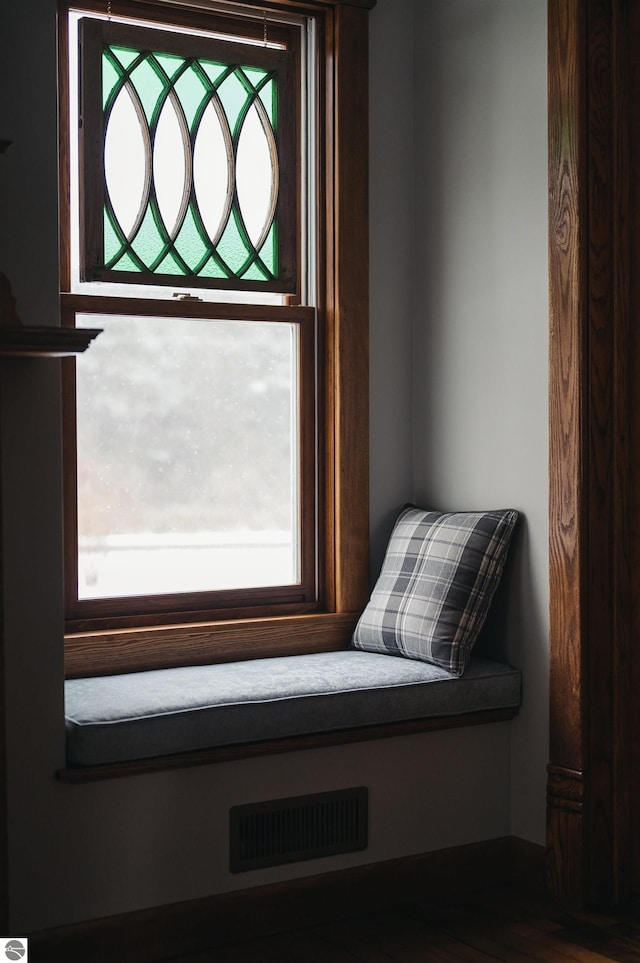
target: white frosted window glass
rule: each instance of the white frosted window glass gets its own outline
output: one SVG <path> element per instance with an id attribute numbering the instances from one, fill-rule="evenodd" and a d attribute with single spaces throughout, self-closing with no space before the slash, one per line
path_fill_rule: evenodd
<path id="1" fill-rule="evenodd" d="M 154 182 L 159 209 L 168 233 L 174 237 L 179 219 L 183 215 L 187 204 L 190 180 L 187 176 L 187 153 L 188 133 L 180 124 L 173 99 L 168 98 L 161 112 L 156 129 L 153 152 Z"/>
<path id="2" fill-rule="evenodd" d="M 249 110 L 243 124 L 238 144 L 236 179 L 238 197 L 243 218 L 252 243 L 259 248 L 273 217 L 273 205 L 275 204 L 277 171 L 275 142 L 268 122 L 263 123 L 255 103 Z"/>
<path id="3" fill-rule="evenodd" d="M 298 433 L 296 406 L 298 391 L 296 325 L 102 316 L 79 316 L 78 326 L 103 327 L 103 333 L 77 362 L 77 401 L 79 598 L 102 598 L 286 585 L 299 582 Z"/>
<path id="4" fill-rule="evenodd" d="M 130 236 L 146 197 L 146 186 L 148 175 L 148 155 L 141 123 L 128 88 L 126 85 L 117 97 L 110 115 L 105 136 L 105 179 L 114 212 L 125 235 Z M 126 143 L 126 150 L 121 146 Z"/>
<path id="5" fill-rule="evenodd" d="M 232 162 L 233 157 L 229 133 L 227 142 L 219 116 L 210 102 L 206 108 L 199 126 L 194 148 L 193 165 L 193 172 L 195 191 L 201 217 L 210 238 L 217 243 L 224 227 L 233 197 L 230 188 L 230 177 L 233 173 Z"/>

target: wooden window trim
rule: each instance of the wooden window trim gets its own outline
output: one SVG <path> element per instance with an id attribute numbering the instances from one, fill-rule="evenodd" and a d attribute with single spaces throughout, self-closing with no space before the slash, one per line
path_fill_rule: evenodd
<path id="1" fill-rule="evenodd" d="M 219 591 L 212 593 L 184 593 L 153 596 L 83 600 L 77 598 L 78 562 L 75 533 L 77 529 L 77 501 L 76 478 L 73 468 L 76 453 L 75 396 L 75 360 L 66 361 L 63 372 L 63 413 L 65 462 L 65 523 L 68 530 L 65 542 L 65 596 L 66 626 L 69 633 L 138 626 L 146 627 L 184 620 L 187 624 L 213 618 L 228 619 L 238 612 L 253 617 L 318 611 L 315 557 L 315 489 L 313 485 L 315 454 L 313 442 L 315 418 L 314 377 L 314 353 L 315 309 L 303 306 L 251 305 L 216 302 L 179 302 L 146 298 L 109 298 L 107 303 L 101 297 L 67 294 L 61 296 L 62 324 L 73 330 L 77 313 L 120 316 L 151 317 L 251 322 L 258 319 L 265 323 L 295 325 L 298 329 L 298 344 L 301 379 L 299 406 L 301 425 L 301 476 L 308 481 L 300 490 L 300 506 L 302 537 L 301 579 L 298 585 Z"/>
<path id="2" fill-rule="evenodd" d="M 368 12 L 374 4 L 370 0 L 360 3 L 295 3 L 286 0 L 267 6 L 314 12 L 318 19 L 325 75 L 318 94 L 324 142 L 319 163 L 319 197 L 324 201 L 318 215 L 328 241 L 319 266 L 322 283 L 318 310 L 326 313 L 326 334 L 319 347 L 326 371 L 318 392 L 326 414 L 320 444 L 321 469 L 324 473 L 320 509 L 326 519 L 320 532 L 322 612 L 266 618 L 231 618 L 225 621 L 67 634 L 66 663 L 68 675 L 89 675 L 179 664 L 196 664 L 228 658 L 244 658 L 345 647 L 368 597 L 369 514 L 368 409 Z M 61 172 L 62 225 L 68 204 L 69 189 L 66 176 Z M 63 139 L 69 126 L 62 106 L 61 123 L 63 163 L 69 151 Z M 69 279 L 69 266 L 64 258 L 61 266 L 62 284 Z M 66 24 L 61 23 L 60 44 L 63 52 L 66 44 Z M 66 77 L 61 76 L 61 106 L 65 103 Z"/>
<path id="3" fill-rule="evenodd" d="M 80 275 L 82 280 L 187 287 L 195 289 L 246 291 L 273 291 L 299 294 L 298 281 L 300 254 L 297 242 L 299 217 L 295 174 L 299 113 L 294 75 L 299 61 L 296 30 L 274 27 L 269 36 L 284 43 L 284 49 L 242 43 L 241 39 L 230 41 L 173 32 L 157 28 L 91 18 L 80 22 L 82 84 L 80 165 L 85 174 L 80 180 Z M 278 257 L 277 278 L 273 281 L 238 278 L 209 278 L 196 275 L 159 275 L 148 269 L 139 272 L 114 270 L 104 266 L 104 241 L 101 216 L 105 199 L 102 84 L 100 70 L 102 44 L 106 43 L 146 50 L 160 49 L 198 60 L 218 59 L 222 61 L 261 67 L 273 73 L 278 92 L 278 114 L 287 119 L 275 132 L 280 181 L 275 217 L 278 235 Z M 202 21 L 211 31 L 220 19 L 221 30 L 226 29 L 230 19 L 215 17 Z M 246 33 L 253 36 L 262 25 L 249 21 Z M 91 162 L 83 165 L 85 155 Z M 242 31 L 230 30 L 231 36 Z"/>

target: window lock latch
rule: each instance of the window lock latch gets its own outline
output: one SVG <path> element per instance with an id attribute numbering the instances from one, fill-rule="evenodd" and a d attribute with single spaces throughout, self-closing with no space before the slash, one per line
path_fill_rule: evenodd
<path id="1" fill-rule="evenodd" d="M 189 293 L 174 292 L 172 297 L 181 301 L 185 301 L 200 302 L 203 300 L 201 297 L 195 296 Z"/>

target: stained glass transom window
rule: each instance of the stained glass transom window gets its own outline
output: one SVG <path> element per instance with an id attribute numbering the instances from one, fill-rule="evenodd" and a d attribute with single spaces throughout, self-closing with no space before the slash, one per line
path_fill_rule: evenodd
<path id="1" fill-rule="evenodd" d="M 203 40 L 120 25 L 86 20 L 81 31 L 85 95 L 84 166 L 99 156 L 96 174 L 85 191 L 84 278 L 172 283 L 293 290 L 294 276 L 295 201 L 291 196 L 291 131 L 285 128 L 295 126 L 282 95 L 282 76 L 287 68 L 286 51 L 211 40 L 202 54 Z"/>

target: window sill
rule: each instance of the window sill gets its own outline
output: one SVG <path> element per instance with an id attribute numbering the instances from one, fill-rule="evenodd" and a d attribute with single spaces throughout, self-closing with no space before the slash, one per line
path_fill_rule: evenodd
<path id="1" fill-rule="evenodd" d="M 360 612 L 324 613 L 205 622 L 75 633 L 65 636 L 65 674 L 67 679 L 111 675 L 191 665 L 200 665 L 340 650 L 348 645 Z"/>
<path id="2" fill-rule="evenodd" d="M 234 760 L 253 756 L 303 750 L 421 732 L 509 720 L 517 714 L 521 698 L 521 675 L 510 666 L 475 657 L 460 679 L 432 666 L 384 655 L 346 650 L 262 661 L 186 668 L 108 678 L 78 680 L 67 682 L 67 732 L 69 764 L 59 778 L 72 783 Z"/>

